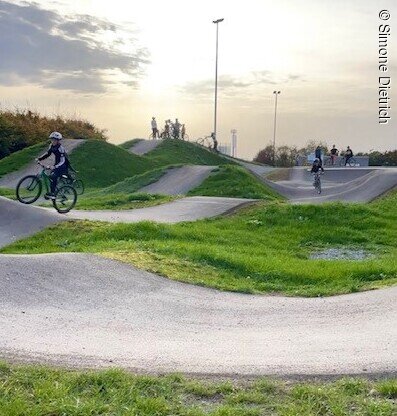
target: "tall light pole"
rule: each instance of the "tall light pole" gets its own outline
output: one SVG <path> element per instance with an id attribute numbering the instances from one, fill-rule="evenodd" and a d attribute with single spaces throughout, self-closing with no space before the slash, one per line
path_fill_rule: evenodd
<path id="1" fill-rule="evenodd" d="M 277 109 L 277 101 L 278 95 L 282 92 L 280 91 L 273 91 L 273 93 L 275 96 L 275 109 L 274 122 L 274 126 L 273 145 L 273 164 L 275 167 L 276 163 L 275 164 L 276 160 L 275 156 L 276 150 L 275 146 L 276 140 L 276 127 Z"/>
<path id="2" fill-rule="evenodd" d="M 215 76 L 215 93 L 214 114 L 214 129 L 213 131 L 214 135 L 214 139 L 217 140 L 217 98 L 218 78 L 218 29 L 219 23 L 223 21 L 225 19 L 223 18 L 215 20 L 214 19 L 213 23 L 216 24 L 216 55 Z"/>

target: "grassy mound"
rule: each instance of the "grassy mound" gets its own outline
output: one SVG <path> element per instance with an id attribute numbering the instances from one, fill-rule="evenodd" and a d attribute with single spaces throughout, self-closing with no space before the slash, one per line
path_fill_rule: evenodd
<path id="1" fill-rule="evenodd" d="M 158 166 L 163 166 L 179 164 L 210 165 L 214 165 L 232 164 L 234 163 L 221 156 L 198 145 L 188 142 L 180 140 L 167 139 L 162 141 L 155 149 L 147 153 L 146 157 L 153 161 Z"/>
<path id="2" fill-rule="evenodd" d="M 19 170 L 29 163 L 49 146 L 47 142 L 42 142 L 19 151 L 14 153 L 7 157 L 0 160 L 0 177 L 8 173 Z"/>
<path id="3" fill-rule="evenodd" d="M 281 293 L 294 296 L 322 296 L 347 293 L 376 288 L 397 283 L 397 191 L 372 204 L 291 205 L 279 203 L 264 203 L 245 209 L 234 216 L 172 225 L 143 222 L 136 224 L 115 224 L 84 222 L 62 223 L 28 239 L 17 242 L 1 250 L 7 253 L 95 252 L 133 264 L 138 267 L 182 281 L 221 289 L 251 293 Z M 357 249 L 364 250 L 372 254 L 371 258 L 357 261 L 339 260 L 315 260 L 310 258 L 311 254 L 330 248 Z"/>
<path id="4" fill-rule="evenodd" d="M 145 186 L 157 181 L 166 172 L 166 168 L 159 168 L 140 175 L 135 175 L 115 184 L 105 188 L 92 190 L 79 197 L 76 207 L 78 209 L 130 209 L 151 206 L 170 201 L 171 197 L 160 195 L 151 195 L 143 193 L 137 193 L 138 190 Z"/>
<path id="5" fill-rule="evenodd" d="M 71 162 L 74 168 L 79 171 L 78 177 L 83 180 L 86 188 L 103 188 L 121 181 L 127 178 L 153 169 L 153 163 L 149 160 L 143 157 L 131 154 L 125 150 L 117 146 L 102 141 L 94 140 L 89 140 L 84 143 L 74 150 L 70 155 Z"/>
<path id="6" fill-rule="evenodd" d="M 188 195 L 234 197 L 271 200 L 274 199 L 280 199 L 281 197 L 269 187 L 259 181 L 250 173 L 245 169 L 239 166 L 229 165 L 222 165 L 218 171 L 211 175 L 199 186 L 188 193 Z"/>
<path id="7" fill-rule="evenodd" d="M 104 371 L 74 371 L 33 366 L 10 366 L 0 363 L 0 414 L 33 416 L 40 415 L 121 415 L 160 416 L 172 415 L 189 416 L 248 416 L 271 415 L 290 416 L 294 415 L 391 416 L 395 413 L 395 400 L 397 396 L 397 379 L 391 379 L 372 381 L 361 378 L 345 378 L 330 382 L 292 382 L 262 378 L 243 382 L 239 381 L 205 380 L 184 377 L 180 375 L 156 376 L 136 375 L 115 369 Z"/>

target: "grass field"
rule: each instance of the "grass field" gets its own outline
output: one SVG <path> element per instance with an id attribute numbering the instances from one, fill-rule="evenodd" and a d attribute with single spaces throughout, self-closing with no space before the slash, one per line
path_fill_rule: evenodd
<path id="1" fill-rule="evenodd" d="M 255 177 L 245 169 L 239 166 L 231 165 L 221 165 L 219 170 L 212 174 L 199 186 L 188 193 L 188 195 L 194 196 L 195 195 L 210 196 L 233 197 L 255 199 L 267 199 L 265 200 L 281 199 L 281 197 L 268 186 L 258 181 L 256 177 Z"/>
<path id="2" fill-rule="evenodd" d="M 222 218 L 170 225 L 145 222 L 134 224 L 116 224 L 85 222 L 78 221 L 54 226 L 28 239 L 17 242 L 0 251 L 7 253 L 93 252 L 133 264 L 141 268 L 181 281 L 227 290 L 251 293 L 281 293 L 292 296 L 325 296 L 377 288 L 397 283 L 397 191 L 374 204 L 344 204 L 336 203 L 319 206 L 291 205 L 277 202 L 263 203 L 243 210 L 236 215 Z M 336 260 L 310 260 L 310 254 L 329 248 L 364 249 L 374 257 L 360 261 Z"/>
<path id="3" fill-rule="evenodd" d="M 0 160 L 0 177 L 8 173 L 19 170 L 32 161 L 42 152 L 48 147 L 48 143 L 46 142 L 44 143 L 40 143 L 26 148 L 20 151 L 13 153 L 9 156 L 5 158 Z"/>
<path id="4" fill-rule="evenodd" d="M 269 415 L 292 416 L 300 415 L 339 416 L 391 416 L 396 415 L 397 379 L 390 379 L 376 382 L 358 378 L 345 378 L 331 382 L 289 382 L 271 379 L 258 379 L 254 381 L 214 381 L 186 378 L 178 374 L 165 376 L 132 375 L 117 369 L 94 372 L 80 372 L 32 366 L 15 367 L 0 363 L 0 414 L 5 416 L 72 415 L 86 416 L 90 415 L 189 416 L 252 416 Z"/>

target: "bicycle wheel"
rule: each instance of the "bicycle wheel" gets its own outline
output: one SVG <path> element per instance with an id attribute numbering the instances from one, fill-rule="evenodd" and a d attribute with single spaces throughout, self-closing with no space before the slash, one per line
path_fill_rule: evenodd
<path id="1" fill-rule="evenodd" d="M 28 175 L 20 180 L 17 185 L 16 190 L 16 195 L 18 200 L 22 203 L 27 204 L 31 204 L 37 200 L 40 196 L 42 191 L 42 184 L 41 180 L 39 180 L 37 176 L 32 175 Z"/>
<path id="2" fill-rule="evenodd" d="M 321 181 L 319 178 L 316 183 L 316 190 L 318 194 L 321 194 L 322 191 L 321 186 Z"/>
<path id="3" fill-rule="evenodd" d="M 77 201 L 77 192 L 73 187 L 69 185 L 65 185 L 57 189 L 55 193 L 55 198 L 53 201 L 53 205 L 56 210 L 60 213 L 66 213 L 70 211 L 75 205 Z"/>
<path id="4" fill-rule="evenodd" d="M 351 167 L 355 167 L 356 165 L 356 161 L 353 157 L 349 159 L 347 163 L 347 165 Z"/>
<path id="5" fill-rule="evenodd" d="M 74 180 L 73 186 L 75 189 L 78 195 L 82 195 L 84 192 L 84 184 L 82 180 L 76 180 L 75 182 Z"/>

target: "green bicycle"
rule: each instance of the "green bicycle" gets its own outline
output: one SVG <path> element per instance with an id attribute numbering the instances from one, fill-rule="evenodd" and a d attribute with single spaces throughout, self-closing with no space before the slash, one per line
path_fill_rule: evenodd
<path id="1" fill-rule="evenodd" d="M 42 193 L 43 188 L 43 184 L 47 193 L 49 193 L 50 187 L 50 180 L 49 175 L 46 171 L 50 169 L 39 162 L 38 163 L 42 168 L 40 173 L 36 175 L 29 175 L 22 178 L 18 183 L 16 189 L 16 195 L 18 200 L 22 203 L 27 204 L 31 204 L 38 200 Z M 61 184 L 56 189 L 54 195 L 55 197 L 52 201 L 54 208 L 60 213 L 67 213 L 74 207 L 77 201 L 77 193 L 73 186 Z"/>
<path id="2" fill-rule="evenodd" d="M 73 187 L 76 191 L 78 195 L 82 195 L 84 192 L 84 184 L 82 180 L 81 179 L 77 179 L 76 174 L 78 173 L 77 171 L 73 171 L 73 173 L 70 173 L 62 175 L 59 179 L 59 186 L 64 185 L 69 185 Z"/>

